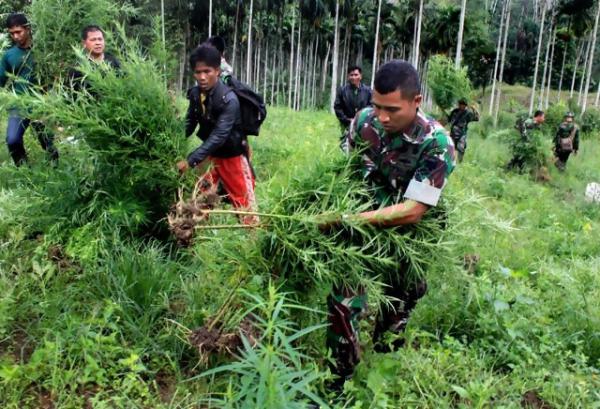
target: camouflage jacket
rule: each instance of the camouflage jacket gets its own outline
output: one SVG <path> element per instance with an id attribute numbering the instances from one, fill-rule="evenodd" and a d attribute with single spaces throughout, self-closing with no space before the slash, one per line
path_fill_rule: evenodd
<path id="1" fill-rule="evenodd" d="M 574 127 L 575 127 L 575 130 L 573 142 L 573 150 L 578 152 L 579 148 L 579 128 L 574 122 L 562 122 L 559 127 L 554 138 L 555 149 L 561 150 L 560 145 L 560 139 L 567 138 L 569 137 Z"/>
<path id="2" fill-rule="evenodd" d="M 533 118 L 529 118 L 524 121 L 520 127 L 518 127 L 521 137 L 524 140 L 529 140 L 531 136 L 531 133 L 540 129 L 540 125 L 535 122 Z"/>
<path id="3" fill-rule="evenodd" d="M 469 122 L 479 121 L 479 113 L 473 109 L 467 108 L 462 112 L 459 108 L 455 108 L 450 114 L 448 119 L 450 126 L 450 133 L 453 139 L 459 139 L 467 134 L 468 126 Z"/>
<path id="4" fill-rule="evenodd" d="M 223 83 L 227 84 L 229 80 L 229 78 L 233 76 L 233 68 L 222 56 L 221 60 L 220 71 L 221 71 L 220 75 L 220 79 L 221 79 Z"/>
<path id="5" fill-rule="evenodd" d="M 374 198 L 379 205 L 387 206 L 408 199 L 432 206 L 436 206 L 449 176 L 455 166 L 455 146 L 445 130 L 437 121 L 427 118 L 420 110 L 415 120 L 408 131 L 396 134 L 387 134 L 375 114 L 373 108 L 369 107 L 360 111 L 353 120 L 346 135 L 345 148 L 348 153 L 353 149 L 361 149 L 361 165 L 362 175 L 373 189 Z"/>

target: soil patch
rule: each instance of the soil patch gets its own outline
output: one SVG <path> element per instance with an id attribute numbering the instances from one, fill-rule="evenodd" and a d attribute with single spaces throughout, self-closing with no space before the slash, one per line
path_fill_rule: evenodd
<path id="1" fill-rule="evenodd" d="M 236 331 L 225 332 L 216 325 L 203 326 L 193 331 L 188 338 L 189 343 L 198 350 L 201 360 L 206 362 L 211 354 L 221 354 L 234 355 L 243 348 L 242 336 L 253 346 L 258 342 L 260 335 L 258 330 L 250 318 L 246 317 L 240 323 Z"/>
<path id="2" fill-rule="evenodd" d="M 535 409 L 552 409 L 552 407 L 539 396 L 537 391 L 531 390 L 523 394 L 521 402 L 521 406 L 524 408 Z"/>

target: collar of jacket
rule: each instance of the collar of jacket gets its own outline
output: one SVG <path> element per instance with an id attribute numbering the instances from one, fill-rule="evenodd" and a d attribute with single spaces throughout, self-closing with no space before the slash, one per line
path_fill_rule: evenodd
<path id="1" fill-rule="evenodd" d="M 207 99 L 212 97 L 217 89 L 217 88 L 221 86 L 226 86 L 219 79 L 215 85 L 206 93 L 205 94 L 201 89 L 200 92 L 202 94 L 204 93 L 206 97 Z"/>

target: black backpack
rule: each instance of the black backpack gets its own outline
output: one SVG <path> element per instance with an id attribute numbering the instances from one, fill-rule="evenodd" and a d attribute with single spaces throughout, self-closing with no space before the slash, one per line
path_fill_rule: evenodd
<path id="1" fill-rule="evenodd" d="M 226 83 L 237 96 L 240 104 L 241 118 L 241 123 L 238 129 L 245 135 L 253 135 L 258 136 L 262 124 L 267 116 L 267 112 L 263 97 L 248 86 L 237 79 L 233 77 L 229 77 L 226 82 Z"/>

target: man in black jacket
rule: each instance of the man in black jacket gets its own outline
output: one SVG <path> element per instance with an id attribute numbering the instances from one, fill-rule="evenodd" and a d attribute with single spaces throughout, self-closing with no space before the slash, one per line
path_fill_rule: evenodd
<path id="1" fill-rule="evenodd" d="M 244 144 L 244 137 L 239 130 L 241 120 L 240 103 L 235 93 L 219 79 L 220 75 L 221 56 L 218 50 L 211 45 L 203 44 L 196 49 L 190 57 L 190 62 L 197 84 L 188 91 L 189 106 L 186 118 L 186 137 L 190 136 L 200 125 L 197 136 L 204 142 L 188 156 L 187 160 L 178 162 L 178 169 L 182 173 L 201 164 L 211 166 L 204 178 L 214 185 L 221 183 L 234 207 L 248 209 L 255 209 L 255 181 Z M 254 218 L 245 218 L 244 223 L 254 223 Z"/>
<path id="2" fill-rule="evenodd" d="M 343 132 L 347 129 L 351 122 L 357 112 L 366 107 L 371 105 L 372 92 L 370 88 L 362 83 L 362 69 L 358 66 L 350 66 L 347 72 L 347 77 L 348 83 L 339 88 L 334 105 L 335 114 L 340 122 Z"/>
<path id="3" fill-rule="evenodd" d="M 104 32 L 98 25 L 88 25 L 81 30 L 81 43 L 85 52 L 90 60 L 96 63 L 106 63 L 109 68 L 119 71 L 121 67 L 119 60 L 111 54 L 105 52 L 105 45 Z M 78 69 L 74 68 L 69 73 L 69 77 L 72 89 L 76 91 L 81 91 L 84 89 L 90 90 L 91 86 L 85 78 L 85 74 Z"/>

